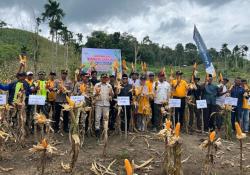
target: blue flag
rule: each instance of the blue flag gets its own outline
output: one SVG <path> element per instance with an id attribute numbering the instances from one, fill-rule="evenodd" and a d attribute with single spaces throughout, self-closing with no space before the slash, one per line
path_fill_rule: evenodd
<path id="1" fill-rule="evenodd" d="M 209 54 L 206 46 L 197 28 L 195 27 L 197 26 L 194 26 L 194 30 L 193 37 L 194 41 L 195 41 L 199 51 L 199 53 L 202 59 L 204 64 L 205 64 L 206 69 L 206 73 L 213 75 L 214 78 L 216 75 L 216 73 L 214 67 L 212 63 L 211 58 Z"/>

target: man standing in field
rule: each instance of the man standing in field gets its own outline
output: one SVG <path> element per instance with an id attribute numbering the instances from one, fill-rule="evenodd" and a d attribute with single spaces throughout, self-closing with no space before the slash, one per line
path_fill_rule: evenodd
<path id="1" fill-rule="evenodd" d="M 152 125 L 153 123 L 153 131 L 158 131 L 162 129 L 161 123 L 165 122 L 165 119 L 161 117 L 161 108 L 165 102 L 166 103 L 169 100 L 171 91 L 171 87 L 169 83 L 166 81 L 165 80 L 165 74 L 164 72 L 160 72 L 158 75 L 158 81 L 154 82 L 153 84 L 154 102 L 154 116 L 153 114 L 154 119 Z M 162 122 L 161 122 L 161 118 L 162 120 Z"/>
<path id="2" fill-rule="evenodd" d="M 250 104 L 249 106 L 248 101 L 250 96 L 249 91 L 249 87 L 246 80 L 242 80 L 242 85 L 245 90 L 245 92 L 243 96 L 242 114 L 242 121 L 241 125 L 243 130 L 243 132 L 248 133 L 249 131 L 249 114 Z"/>
<path id="3" fill-rule="evenodd" d="M 56 72 L 51 71 L 49 75 L 49 78 L 46 84 L 46 88 L 48 91 L 47 96 L 49 108 L 48 109 L 48 113 L 52 113 L 53 114 L 48 117 L 51 119 L 55 117 L 53 117 L 55 114 L 55 105 L 56 95 L 55 82 Z"/>
<path id="4" fill-rule="evenodd" d="M 45 99 L 46 101 L 47 99 L 47 92 L 46 83 L 47 83 L 45 79 L 46 73 L 44 71 L 40 71 L 38 74 L 38 78 L 39 78 L 36 83 L 37 89 L 37 95 L 43 96 Z M 48 117 L 48 112 L 46 108 L 46 104 L 44 105 L 38 105 L 37 107 L 37 111 L 40 112 L 41 112 Z"/>
<path id="5" fill-rule="evenodd" d="M 61 73 L 61 77 L 60 79 L 55 81 L 55 88 L 57 89 L 57 93 L 55 101 L 55 115 L 53 120 L 55 121 L 54 126 L 55 133 L 56 132 L 60 131 L 59 130 L 60 116 L 62 108 L 62 106 L 60 106 L 64 103 L 67 103 L 66 96 L 71 94 L 73 90 L 73 85 L 71 81 L 67 79 L 68 71 L 66 70 L 62 70 Z M 67 111 L 63 111 L 63 128 L 64 132 L 68 133 L 69 131 L 69 125 L 68 127 L 69 121 L 69 112 Z"/>
<path id="6" fill-rule="evenodd" d="M 180 99 L 181 101 L 181 107 L 177 108 L 175 108 L 175 123 L 180 122 L 181 126 L 183 126 L 183 122 L 185 109 L 185 101 L 188 89 L 188 85 L 186 81 L 182 79 L 182 74 L 184 74 L 180 71 L 177 71 L 176 74 L 176 79 L 172 80 L 171 84 L 172 86 L 172 95 L 174 99 Z"/>
<path id="7" fill-rule="evenodd" d="M 101 117 L 104 116 L 109 116 L 110 104 L 110 102 L 114 94 L 112 87 L 108 82 L 108 75 L 105 73 L 101 75 L 101 82 L 96 84 L 94 88 L 95 107 L 95 134 L 98 140 L 100 139 L 100 135 Z"/>

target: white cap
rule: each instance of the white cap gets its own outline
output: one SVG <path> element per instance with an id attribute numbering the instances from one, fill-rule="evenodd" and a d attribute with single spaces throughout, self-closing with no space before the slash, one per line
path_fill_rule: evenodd
<path id="1" fill-rule="evenodd" d="M 28 70 L 27 75 L 33 75 L 33 72 L 29 71 Z"/>

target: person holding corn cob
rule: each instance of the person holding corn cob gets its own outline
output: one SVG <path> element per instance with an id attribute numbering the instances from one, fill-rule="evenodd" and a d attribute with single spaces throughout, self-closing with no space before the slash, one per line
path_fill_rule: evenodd
<path id="1" fill-rule="evenodd" d="M 108 82 L 108 75 L 105 73 L 104 72 L 101 76 L 101 82 L 97 83 L 94 87 L 95 108 L 95 134 L 98 141 L 99 141 L 100 137 L 100 131 L 101 121 L 101 117 L 105 115 L 109 116 L 110 105 L 110 101 L 111 101 L 114 94 L 112 87 Z"/>
<path id="2" fill-rule="evenodd" d="M 36 82 L 36 87 L 37 93 L 35 94 L 45 97 L 46 101 L 47 99 L 47 90 L 46 85 L 47 83 L 45 79 L 46 74 L 45 71 L 39 71 L 38 74 L 38 80 Z M 45 105 L 37 105 L 37 112 L 40 113 L 40 112 L 44 114 L 44 115 L 48 117 L 48 112 L 46 106 L 47 106 L 45 102 Z"/>
<path id="3" fill-rule="evenodd" d="M 242 80 L 242 85 L 245 90 L 245 92 L 243 96 L 242 114 L 242 123 L 241 125 L 244 132 L 247 133 L 249 132 L 249 116 L 250 104 L 249 106 L 248 101 L 250 96 L 249 91 L 250 93 L 249 88 L 249 87 L 246 80 L 244 80 L 246 79 Z"/>
<path id="4" fill-rule="evenodd" d="M 235 111 L 231 112 L 231 121 L 233 129 L 234 131 L 235 129 L 235 122 L 239 122 L 237 123 L 242 124 L 242 111 L 243 99 L 243 95 L 245 92 L 245 90 L 243 86 L 242 87 L 241 78 L 239 77 L 237 77 L 234 82 L 234 85 L 231 86 L 229 90 L 231 95 L 231 97 L 237 98 L 238 99 L 237 104 L 236 106 L 233 106 L 234 110 Z"/>
<path id="5" fill-rule="evenodd" d="M 176 122 L 180 122 L 181 126 L 183 126 L 184 113 L 185 109 L 185 101 L 188 90 L 188 83 L 184 80 L 182 78 L 183 73 L 180 71 L 176 71 L 176 79 L 172 80 L 171 84 L 172 86 L 172 95 L 174 99 L 180 99 L 181 101 L 181 107 L 177 108 L 175 108 L 175 120 Z"/>
<path id="6" fill-rule="evenodd" d="M 137 127 L 139 131 L 145 131 L 147 127 L 148 122 L 148 118 L 152 115 L 151 109 L 149 101 L 149 93 L 148 88 L 145 83 L 146 83 L 146 79 L 147 79 L 145 75 L 141 75 L 140 80 L 140 86 L 137 87 L 138 91 L 138 94 L 136 94 L 138 102 L 137 117 Z"/>
<path id="7" fill-rule="evenodd" d="M 161 107 L 162 107 L 164 103 L 168 102 L 169 98 L 170 98 L 171 88 L 170 84 L 166 81 L 165 80 L 165 72 L 161 71 L 158 75 L 158 81 L 154 82 L 153 84 L 154 102 L 154 119 L 152 124 L 153 126 L 153 131 L 158 131 L 162 129 L 161 123 L 164 123 L 165 122 L 165 118 L 161 117 Z M 162 118 L 162 122 L 161 121 Z"/>
<path id="8" fill-rule="evenodd" d="M 53 121 L 55 121 L 54 126 L 54 131 L 57 132 L 59 131 L 59 127 L 60 117 L 62 109 L 62 106 L 60 106 L 64 103 L 67 103 L 66 96 L 71 94 L 73 90 L 73 85 L 71 81 L 67 79 L 68 73 L 68 71 L 66 70 L 61 70 L 61 77 L 60 79 L 55 81 L 55 88 L 57 92 L 55 102 L 55 113 Z M 69 131 L 69 125 L 68 127 L 69 121 L 69 111 L 63 111 L 63 128 L 64 132 L 68 133 Z"/>

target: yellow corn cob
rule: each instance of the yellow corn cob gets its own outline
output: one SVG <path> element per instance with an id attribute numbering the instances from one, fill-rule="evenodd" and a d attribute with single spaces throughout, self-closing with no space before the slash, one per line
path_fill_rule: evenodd
<path id="1" fill-rule="evenodd" d="M 66 99 L 70 107 L 73 107 L 75 103 L 73 103 L 75 102 L 71 100 L 70 97 L 66 96 Z"/>
<path id="2" fill-rule="evenodd" d="M 43 139 L 41 142 L 42 147 L 46 149 L 48 147 L 48 143 L 46 139 Z"/>
<path id="3" fill-rule="evenodd" d="M 196 71 L 197 67 L 197 63 L 195 62 L 193 66 L 193 67 Z"/>
<path id="4" fill-rule="evenodd" d="M 126 60 L 122 60 L 122 68 L 125 72 L 128 68 L 126 64 Z"/>
<path id="5" fill-rule="evenodd" d="M 221 72 L 219 75 L 219 80 L 222 81 L 223 81 L 223 77 Z"/>
<path id="6" fill-rule="evenodd" d="M 175 130 L 175 137 L 179 137 L 180 133 L 180 124 L 179 121 L 176 125 Z"/>
<path id="7" fill-rule="evenodd" d="M 213 142 L 215 140 L 216 132 L 214 131 L 212 131 L 209 136 L 210 142 Z"/>
<path id="8" fill-rule="evenodd" d="M 128 159 L 125 159 L 124 161 L 126 173 L 126 175 L 133 175 L 133 170 L 131 164 Z"/>
<path id="9" fill-rule="evenodd" d="M 242 136 L 242 131 L 240 127 L 238 122 L 235 122 L 235 127 L 237 136 Z"/>
<path id="10" fill-rule="evenodd" d="M 167 119 L 166 122 L 166 126 L 165 126 L 167 130 L 169 130 L 171 126 L 171 121 Z"/>
<path id="11" fill-rule="evenodd" d="M 113 63 L 113 69 L 116 73 L 118 71 L 119 65 L 117 58 Z"/>

